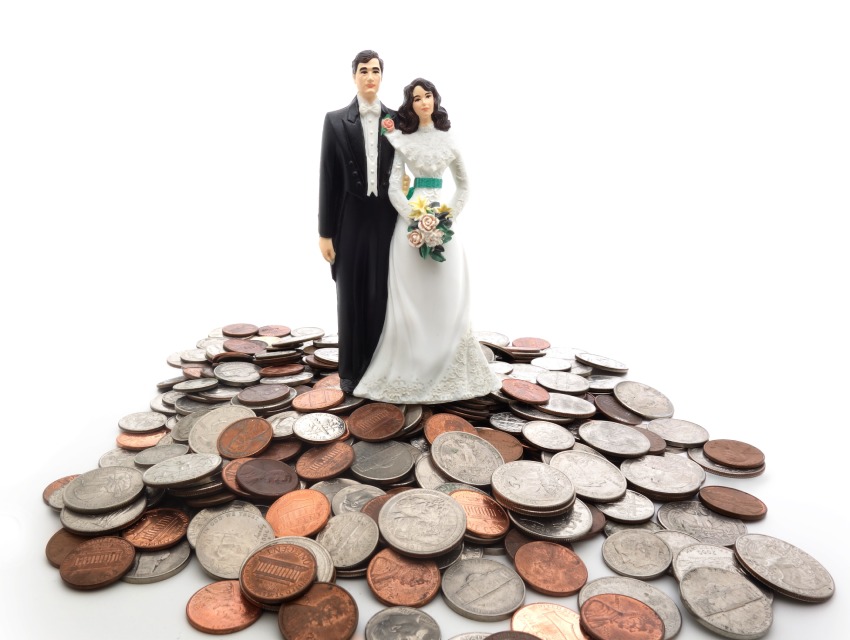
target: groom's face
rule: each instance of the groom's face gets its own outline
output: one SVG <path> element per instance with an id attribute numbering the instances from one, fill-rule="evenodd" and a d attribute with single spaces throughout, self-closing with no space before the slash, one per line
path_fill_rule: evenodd
<path id="1" fill-rule="evenodd" d="M 374 58 L 365 63 L 359 63 L 356 71 L 354 75 L 354 80 L 358 93 L 363 98 L 369 102 L 371 102 L 376 98 L 382 78 L 380 64 L 378 58 Z"/>

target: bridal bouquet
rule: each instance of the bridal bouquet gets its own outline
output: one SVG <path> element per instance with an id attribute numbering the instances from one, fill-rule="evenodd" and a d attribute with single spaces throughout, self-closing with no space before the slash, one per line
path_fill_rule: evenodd
<path id="1" fill-rule="evenodd" d="M 430 258 L 438 262 L 444 262 L 444 245 L 452 239 L 454 233 L 451 229 L 452 223 L 452 208 L 438 202 L 428 202 L 423 197 L 419 197 L 409 203 L 412 210 L 409 216 L 410 220 L 407 237 L 409 245 L 418 249 L 421 257 L 425 259 Z"/>

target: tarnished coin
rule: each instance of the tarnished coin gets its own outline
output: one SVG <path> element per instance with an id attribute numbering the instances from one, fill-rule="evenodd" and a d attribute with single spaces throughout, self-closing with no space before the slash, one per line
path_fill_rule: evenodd
<path id="1" fill-rule="evenodd" d="M 225 326 L 221 328 L 221 331 L 224 336 L 240 338 L 246 338 L 257 334 L 259 328 L 253 324 L 247 323 L 233 323 Z"/>
<path id="2" fill-rule="evenodd" d="M 626 479 L 617 467 L 604 458 L 580 451 L 564 451 L 555 455 L 550 462 L 551 467 L 564 473 L 570 480 L 578 496 L 595 503 L 606 502 L 612 502 L 621 499 L 625 494 L 627 487 Z"/>
<path id="3" fill-rule="evenodd" d="M 220 579 L 238 579 L 241 565 L 257 546 L 271 540 L 275 537 L 272 527 L 260 514 L 244 510 L 228 510 L 213 517 L 204 527 L 199 534 L 196 546 L 196 555 L 203 569 L 209 574 Z"/>
<path id="4" fill-rule="evenodd" d="M 664 636 L 664 623 L 658 614 L 648 605 L 634 598 L 620 594 L 601 594 L 589 597 L 580 608 L 582 628 L 592 640 L 662 640 Z"/>
<path id="5" fill-rule="evenodd" d="M 441 582 L 441 575 L 435 560 L 415 559 L 403 556 L 390 549 L 384 549 L 374 556 L 369 564 L 366 576 L 369 587 L 377 599 L 387 606 L 397 606 L 420 607 L 431 601 L 439 591 Z"/>
<path id="6" fill-rule="evenodd" d="M 346 425 L 342 418 L 328 413 L 307 413 L 298 418 L 293 425 L 294 434 L 302 440 L 316 444 L 322 444 L 337 440 L 346 434 Z"/>
<path id="7" fill-rule="evenodd" d="M 710 509 L 722 515 L 747 521 L 753 521 L 763 519 L 767 512 L 767 507 L 760 499 L 748 493 L 733 488 L 720 486 L 705 486 L 700 489 L 698 496 L 701 502 Z"/>
<path id="8" fill-rule="evenodd" d="M 342 640 L 347 640 L 353 636 L 358 623 L 358 609 L 355 600 L 344 588 L 329 582 L 317 582 L 303 595 L 282 605 L 278 613 L 278 626 L 283 638 L 287 640 L 307 640 L 331 638 Z"/>
<path id="9" fill-rule="evenodd" d="M 511 619 L 511 627 L 513 631 L 529 633 L 541 640 L 589 640 L 580 628 L 580 617 L 578 613 L 559 604 L 544 602 L 538 602 L 521 607 L 513 615 Z"/>
<path id="10" fill-rule="evenodd" d="M 505 463 L 495 447 L 475 434 L 460 432 L 447 432 L 439 435 L 432 441 L 431 456 L 434 463 L 444 475 L 453 480 L 480 487 L 488 486 L 495 471 Z"/>
<path id="11" fill-rule="evenodd" d="M 270 501 L 275 500 L 288 493 L 297 489 L 299 485 L 298 477 L 294 469 L 282 461 L 264 458 L 248 460 L 236 470 L 236 482 L 242 490 L 262 501 Z"/>
<path id="12" fill-rule="evenodd" d="M 490 622 L 509 618 L 523 603 L 525 598 L 525 586 L 523 580 L 515 571 L 501 563 L 490 559 L 483 558 L 459 561 L 447 569 L 443 576 L 442 591 L 447 605 L 458 614 L 471 619 Z"/>
<path id="13" fill-rule="evenodd" d="M 705 455 L 702 447 L 694 447 L 687 449 L 688 457 L 706 471 L 715 475 L 744 478 L 755 477 L 764 473 L 765 469 L 765 465 L 750 469 L 739 469 L 720 465 L 708 459 Z"/>
<path id="14" fill-rule="evenodd" d="M 588 575 L 587 568 L 577 554 L 561 545 L 549 542 L 535 541 L 522 546 L 517 550 L 514 560 L 517 572 L 530 587 L 543 594 L 558 597 L 571 595 L 579 591 L 587 580 Z"/>
<path id="15" fill-rule="evenodd" d="M 620 499 L 616 501 L 607 503 L 598 503 L 596 506 L 606 517 L 617 522 L 632 523 L 638 523 L 645 522 L 651 519 L 655 512 L 655 507 L 651 500 L 644 495 L 631 490 L 627 490 L 624 496 Z"/>
<path id="16" fill-rule="evenodd" d="M 551 392 L 547 403 L 537 405 L 538 409 L 545 413 L 556 416 L 575 419 L 592 417 L 595 413 L 596 409 L 594 405 L 583 398 L 579 398 L 571 395 Z"/>
<path id="17" fill-rule="evenodd" d="M 121 532 L 121 536 L 129 542 L 136 548 L 145 551 L 155 551 L 174 546 L 185 536 L 189 523 L 189 517 L 183 510 L 172 508 L 149 509 L 136 523 Z"/>
<path id="18" fill-rule="evenodd" d="M 403 410 L 395 405 L 377 402 L 363 405 L 351 413 L 348 423 L 349 429 L 354 437 L 367 442 L 378 442 L 390 439 L 399 433 L 405 425 L 405 415 Z"/>
<path id="19" fill-rule="evenodd" d="M 831 598 L 835 590 L 835 584 L 830 574 L 820 563 L 807 553 L 794 545 L 777 538 L 761 534 L 744 534 L 735 541 L 735 552 L 738 559 L 745 568 L 760 581 L 786 596 L 808 602 L 823 602 Z"/>
<path id="20" fill-rule="evenodd" d="M 210 411 L 199 418 L 194 424 L 188 436 L 188 443 L 192 451 L 199 454 L 218 454 L 218 438 L 225 429 L 236 421 L 246 418 L 255 417 L 255 412 L 246 407 L 227 405 Z"/>
<path id="21" fill-rule="evenodd" d="M 331 514 L 331 504 L 324 494 L 312 489 L 298 489 L 290 492 L 277 499 L 269 508 L 266 514 L 266 519 L 272 526 L 276 536 L 300 536 L 307 537 L 315 535 L 327 524 Z"/>
<path id="22" fill-rule="evenodd" d="M 238 420 L 232 423 L 221 432 L 217 440 L 217 449 L 222 456 L 231 459 L 255 456 L 268 447 L 272 440 L 273 432 L 271 425 L 267 420 L 257 417 L 250 417 Z"/>
<path id="23" fill-rule="evenodd" d="M 245 388 L 236 396 L 243 405 L 254 406 L 272 405 L 283 401 L 290 398 L 292 390 L 290 386 L 283 384 L 259 384 Z"/>
<path id="24" fill-rule="evenodd" d="M 153 551 L 141 551 L 137 549 L 133 565 L 129 571 L 122 577 L 122 581 L 133 584 L 148 584 L 161 581 L 172 577 L 188 566 L 191 556 L 191 547 L 186 539 L 169 548 Z"/>
<path id="25" fill-rule="evenodd" d="M 575 395 L 579 395 L 583 394 L 589 390 L 589 384 L 587 379 L 581 376 L 562 370 L 549 370 L 538 375 L 537 379 L 537 383 L 550 391 Z M 569 363 L 569 361 L 564 360 L 563 362 Z"/>
<path id="26" fill-rule="evenodd" d="M 615 422 L 600 420 L 590 420 L 579 426 L 579 436 L 583 442 L 605 454 L 621 458 L 635 458 L 640 457 L 648 453 L 650 449 L 650 442 L 643 434 L 629 426 Z"/>
<path id="27" fill-rule="evenodd" d="M 58 568 L 61 564 L 62 560 L 74 549 L 82 543 L 91 538 L 74 534 L 66 529 L 62 528 L 52 535 L 46 546 L 45 551 L 46 556 L 51 565 Z"/>
<path id="28" fill-rule="evenodd" d="M 260 380 L 261 377 L 259 372 L 261 367 L 251 363 L 235 361 L 237 362 L 227 362 L 217 365 L 214 369 L 214 374 L 217 379 L 226 384 L 243 387 L 250 385 Z"/>
<path id="29" fill-rule="evenodd" d="M 764 636 L 768 631 L 772 623 L 772 611 L 771 604 L 755 585 L 737 572 L 711 567 L 699 567 L 688 572 L 680 582 L 680 593 L 683 604 L 703 626 L 724 637 L 742 640 L 750 640 Z"/>
<path id="30" fill-rule="evenodd" d="M 330 444 L 315 447 L 310 449 L 300 456 L 295 465 L 296 472 L 300 478 L 311 482 L 330 479 L 340 475 L 352 466 L 355 460 L 355 451 L 352 446 L 341 442 L 335 442 Z"/>
<path id="31" fill-rule="evenodd" d="M 81 514 L 94 514 L 110 512 L 132 503 L 143 493 L 145 486 L 141 472 L 133 468 L 118 466 L 95 469 L 82 474 L 70 481 L 65 487 L 63 494 L 63 503 L 65 507 Z"/>
<path id="32" fill-rule="evenodd" d="M 400 640 L 404 639 L 429 640 L 440 640 L 441 636 L 438 624 L 432 617 L 422 610 L 408 607 L 391 607 L 382 610 L 375 614 L 367 623 L 364 631 L 366 640 Z"/>
<path id="33" fill-rule="evenodd" d="M 648 455 L 640 458 L 625 460 L 620 467 L 621 472 L 632 486 L 649 497 L 656 497 L 675 500 L 691 496 L 698 491 L 705 479 L 705 474 L 701 467 L 687 458 L 679 455 L 666 453 L 660 456 Z"/>
<path id="34" fill-rule="evenodd" d="M 143 495 L 134 502 L 115 510 L 102 513 L 83 514 L 64 507 L 60 513 L 60 521 L 65 528 L 74 533 L 85 535 L 105 535 L 114 533 L 130 525 L 141 517 L 148 504 L 147 498 Z"/>
<path id="35" fill-rule="evenodd" d="M 755 446 L 737 440 L 721 439 L 706 441 L 703 446 L 703 452 L 706 457 L 716 464 L 737 469 L 742 469 L 746 470 L 758 468 L 765 464 L 765 457 L 763 452 Z"/>
<path id="36" fill-rule="evenodd" d="M 316 576 L 316 561 L 312 553 L 300 546 L 284 543 L 277 543 L 263 546 L 249 555 L 240 569 L 240 585 L 244 593 L 252 600 L 264 605 L 274 605 L 299 596 L 311 586 Z"/>
<path id="37" fill-rule="evenodd" d="M 655 389 L 643 383 L 625 380 L 616 385 L 614 389 L 614 395 L 626 408 L 648 419 L 670 418 L 673 414 L 673 405 L 667 397 Z"/>
<path id="38" fill-rule="evenodd" d="M 522 433 L 523 438 L 530 444 L 542 450 L 556 452 L 563 451 L 572 448 L 575 443 L 575 437 L 565 427 L 548 421 L 535 420 L 529 422 L 523 426 Z"/>
<path id="39" fill-rule="evenodd" d="M 520 531 L 533 538 L 556 542 L 568 542 L 581 539 L 590 532 L 593 525 L 593 516 L 589 508 L 581 500 L 576 499 L 572 509 L 569 513 L 551 517 L 526 516 L 513 512 L 509 512 L 509 516 L 512 522 Z"/>
<path id="40" fill-rule="evenodd" d="M 535 383 L 513 378 L 507 378 L 502 381 L 501 391 L 510 397 L 521 402 L 533 405 L 545 404 L 549 401 L 550 395 L 546 389 Z"/>
<path id="41" fill-rule="evenodd" d="M 665 640 L 669 640 L 678 634 L 682 626 L 681 614 L 675 602 L 665 593 L 647 582 L 623 576 L 615 576 L 611 577 L 602 577 L 587 583 L 580 591 L 578 597 L 578 604 L 580 608 L 590 597 L 607 593 L 625 595 L 644 603 L 657 613 L 664 623 Z"/>
<path id="42" fill-rule="evenodd" d="M 354 462 L 351 466 L 351 472 L 361 481 L 383 485 L 399 481 L 410 473 L 414 469 L 415 457 L 413 448 L 399 441 L 389 441 L 385 442 L 356 442 L 353 446 Z"/>
<path id="43" fill-rule="evenodd" d="M 160 413 L 151 411 L 147 412 L 139 412 L 127 415 L 121 418 L 118 423 L 119 428 L 123 431 L 134 433 L 145 433 L 155 431 L 164 427 L 167 421 L 167 417 Z"/>
<path id="44" fill-rule="evenodd" d="M 403 555 L 420 558 L 430 558 L 446 553 L 460 544 L 466 530 L 466 514 L 460 504 L 449 496 L 437 491 L 425 489 L 413 489 L 398 494 L 388 501 L 381 510 L 379 517 L 380 532 L 388 545 Z"/>
<path id="45" fill-rule="evenodd" d="M 268 345 L 262 341 L 258 340 L 250 340 L 238 338 L 233 338 L 225 341 L 221 346 L 226 351 L 235 353 L 252 355 L 261 353 L 265 351 Z"/>
<path id="46" fill-rule="evenodd" d="M 643 417 L 629 410 L 612 394 L 600 394 L 595 398 L 595 402 L 598 412 L 611 420 L 624 424 L 633 425 L 640 425 L 643 421 Z"/>
<path id="47" fill-rule="evenodd" d="M 365 505 L 372 499 L 379 496 L 385 495 L 385 492 L 379 488 L 371 485 L 357 483 L 343 488 L 336 493 L 331 501 L 332 505 L 332 511 L 336 515 L 352 512 L 360 512 Z"/>
<path id="48" fill-rule="evenodd" d="M 160 487 L 164 488 L 185 486 L 200 482 L 220 469 L 222 464 L 222 459 L 218 454 L 191 453 L 183 456 L 168 459 L 156 464 L 145 471 L 143 477 L 145 484 L 151 487 Z"/>
<path id="49" fill-rule="evenodd" d="M 88 590 L 102 588 L 119 580 L 132 567 L 136 551 L 131 544 L 122 538 L 105 536 L 83 542 L 69 553 L 61 563 L 59 569 L 60 576 L 64 582 L 75 589 Z"/>
<path id="50" fill-rule="evenodd" d="M 666 529 L 677 530 L 697 538 L 700 542 L 720 546 L 732 546 L 740 535 L 747 533 L 746 525 L 739 520 L 714 513 L 697 501 L 686 501 L 684 502 L 670 502 L 663 505 L 659 508 L 657 516 L 660 523 Z"/>
<path id="51" fill-rule="evenodd" d="M 614 533 L 605 539 L 602 548 L 602 554 L 605 564 L 615 572 L 621 575 L 641 579 L 650 579 L 658 577 L 666 573 L 672 561 L 672 554 L 668 546 L 651 532 L 638 530 L 625 530 Z"/>
<path id="52" fill-rule="evenodd" d="M 700 446 L 708 440 L 709 436 L 708 432 L 701 426 L 689 421 L 672 418 L 661 418 L 652 420 L 646 427 L 649 430 L 664 438 L 668 445 L 685 448 Z"/>
<path id="53" fill-rule="evenodd" d="M 560 470 L 549 465 L 532 461 L 520 460 L 515 462 L 507 463 L 496 469 L 491 478 L 493 497 L 501 504 L 511 511 L 536 515 L 547 512 L 565 512 L 575 500 L 576 493 L 573 484 L 568 476 Z"/>

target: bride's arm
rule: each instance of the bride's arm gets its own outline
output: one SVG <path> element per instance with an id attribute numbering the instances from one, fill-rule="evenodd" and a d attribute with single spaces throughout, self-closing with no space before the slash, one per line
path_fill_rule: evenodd
<path id="1" fill-rule="evenodd" d="M 403 219 L 407 220 L 411 211 L 406 195 L 402 188 L 403 177 L 405 176 L 404 162 L 400 153 L 396 151 L 390 176 L 389 185 L 389 198 L 391 203 Z"/>
<path id="2" fill-rule="evenodd" d="M 452 216 L 455 220 L 461 214 L 469 195 L 469 182 L 465 162 L 456 146 L 453 150 L 455 158 L 449 165 L 456 186 L 456 190 L 449 205 L 452 209 Z"/>

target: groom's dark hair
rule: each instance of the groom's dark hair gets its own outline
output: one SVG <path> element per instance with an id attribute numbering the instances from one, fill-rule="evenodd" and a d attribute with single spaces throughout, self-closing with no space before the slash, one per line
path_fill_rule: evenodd
<path id="1" fill-rule="evenodd" d="M 362 63 L 367 63 L 374 58 L 378 58 L 381 73 L 383 73 L 384 64 L 378 53 L 372 50 L 364 50 L 357 54 L 352 62 L 352 74 L 356 74 L 358 65 Z"/>

